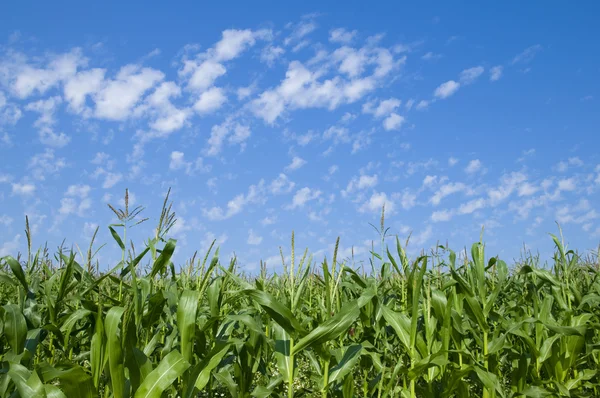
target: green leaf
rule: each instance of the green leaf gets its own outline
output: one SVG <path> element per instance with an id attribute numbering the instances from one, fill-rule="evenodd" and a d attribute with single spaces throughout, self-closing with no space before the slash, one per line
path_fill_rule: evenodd
<path id="1" fill-rule="evenodd" d="M 115 240 L 121 249 L 121 250 L 125 250 L 125 246 L 120 236 L 119 235 L 112 226 L 110 226 L 108 227 L 114 240 Z"/>
<path id="2" fill-rule="evenodd" d="M 68 346 L 69 341 L 72 330 L 76 323 L 81 320 L 87 317 L 91 314 L 91 311 L 83 308 L 79 308 L 70 315 L 63 323 L 60 328 L 61 332 L 63 332 L 64 339 L 64 343 L 65 347 Z"/>
<path id="3" fill-rule="evenodd" d="M 415 261 L 412 278 L 412 304 L 411 317 L 410 340 L 411 351 L 414 348 L 416 343 L 417 327 L 419 307 L 419 302 L 421 295 L 421 290 L 423 279 L 427 266 L 427 256 L 423 256 Z M 422 263 L 421 269 L 417 267 L 420 262 Z"/>
<path id="4" fill-rule="evenodd" d="M 38 366 L 41 376 L 45 383 L 49 383 L 58 380 L 59 382 L 58 386 L 67 397 L 90 398 L 98 397 L 98 392 L 94 390 L 92 377 L 79 365 L 71 365 L 67 364 L 54 367 L 46 363 L 44 363 Z"/>
<path id="5" fill-rule="evenodd" d="M 190 365 L 180 353 L 176 350 L 166 355 L 159 364 L 146 378 L 134 395 L 135 398 L 160 398 L 165 390 L 170 387 L 177 378 L 182 376 L 184 372 L 188 369 Z"/>
<path id="6" fill-rule="evenodd" d="M 419 360 L 414 363 L 409 371 L 408 375 L 411 380 L 416 379 L 424 374 L 424 372 L 431 368 L 436 367 L 440 368 L 445 365 L 449 363 L 445 356 L 445 352 L 440 351 L 436 353 Z"/>
<path id="7" fill-rule="evenodd" d="M 504 392 L 501 387 L 501 385 L 496 375 L 487 371 L 484 369 L 479 367 L 475 367 L 475 371 L 479 379 L 488 391 L 492 391 L 496 390 L 500 397 L 505 397 Z"/>
<path id="8" fill-rule="evenodd" d="M 224 356 L 228 351 L 230 347 L 230 344 L 217 344 L 206 356 L 202 361 L 193 368 L 186 379 L 184 390 L 183 398 L 191 398 L 195 396 L 196 391 L 202 391 L 208 383 L 210 379 L 211 373 L 218 365 Z"/>
<path id="9" fill-rule="evenodd" d="M 65 266 L 62 270 L 60 277 L 59 288 L 56 300 L 56 303 L 60 303 L 63 299 L 68 293 L 69 289 L 69 285 L 72 281 L 73 271 L 75 259 L 75 254 L 71 252 L 71 254 L 67 261 L 65 261 Z"/>
<path id="10" fill-rule="evenodd" d="M 21 284 L 27 293 L 29 290 L 28 283 L 27 283 L 25 275 L 21 266 L 17 260 L 10 256 L 8 256 L 4 257 L 4 259 L 9 265 L 13 273 L 17 279 Z"/>
<path id="11" fill-rule="evenodd" d="M 241 292 L 242 295 L 248 296 L 262 307 L 269 315 L 269 316 L 291 335 L 302 335 L 306 333 L 303 327 L 293 314 L 291 310 L 270 294 L 264 291 L 256 289 L 248 289 Z"/>
<path id="12" fill-rule="evenodd" d="M 274 354 L 279 372 L 284 378 L 286 381 L 293 377 L 294 365 L 294 358 L 291 351 L 291 339 L 289 335 L 281 326 L 274 324 L 272 327 L 272 336 L 274 339 Z"/>
<path id="13" fill-rule="evenodd" d="M 150 278 L 154 278 L 159 272 L 163 272 L 167 267 L 169 263 L 175 249 L 176 243 L 177 241 L 173 239 L 169 239 L 165 245 L 160 255 L 156 260 L 153 265 L 151 272 L 149 276 Z"/>
<path id="14" fill-rule="evenodd" d="M 34 398 L 45 398 L 46 395 L 44 387 L 36 371 L 30 372 L 28 369 L 21 365 L 16 363 L 8 363 L 8 375 L 14 383 L 21 397 Z"/>
<path id="15" fill-rule="evenodd" d="M 553 393 L 541 387 L 537 386 L 528 386 L 527 388 L 520 392 L 520 394 L 527 396 L 525 397 L 538 398 L 542 398 L 547 397 L 553 395 Z"/>
<path id="16" fill-rule="evenodd" d="M 2 307 L 3 321 L 3 331 L 14 354 L 21 354 L 24 350 L 27 333 L 27 326 L 25 318 L 21 312 L 20 308 L 14 304 L 7 304 Z"/>
<path id="17" fill-rule="evenodd" d="M 487 321 L 483 313 L 481 304 L 475 296 L 468 296 L 464 298 L 470 310 L 474 317 L 476 322 L 482 330 L 488 332 L 489 328 Z"/>
<path id="18" fill-rule="evenodd" d="M 283 376 L 279 375 L 271 379 L 267 385 L 268 386 L 257 386 L 251 394 L 252 397 L 259 398 L 267 398 L 272 396 L 274 389 L 278 387 L 283 381 Z"/>
<path id="19" fill-rule="evenodd" d="M 44 385 L 46 396 L 48 398 L 67 398 L 67 396 L 57 387 L 53 385 L 47 384 L 45 385 Z"/>
<path id="20" fill-rule="evenodd" d="M 506 336 L 505 334 L 501 334 L 501 335 L 495 338 L 488 342 L 488 355 L 493 355 L 500 351 L 504 346 L 505 338 L 506 340 Z"/>
<path id="21" fill-rule="evenodd" d="M 394 330 L 402 343 L 405 346 L 411 356 L 410 327 L 411 323 L 409 318 L 404 314 L 396 312 L 391 309 L 385 305 L 381 305 L 382 313 L 385 320 Z"/>
<path id="22" fill-rule="evenodd" d="M 353 345 L 347 348 L 341 360 L 335 366 L 330 369 L 329 374 L 329 384 L 334 383 L 339 380 L 343 380 L 343 379 L 353 368 L 360 358 L 362 349 L 362 345 L 358 344 L 357 345 Z"/>
<path id="23" fill-rule="evenodd" d="M 200 297 L 200 293 L 196 291 L 184 290 L 181 295 L 177 310 L 177 324 L 180 334 L 180 342 L 182 355 L 188 363 L 192 363 L 192 355 L 195 338 L 196 318 L 197 310 Z"/>
<path id="24" fill-rule="evenodd" d="M 90 351 L 90 361 L 94 386 L 98 388 L 104 365 L 105 342 L 106 338 L 104 332 L 104 325 L 102 317 L 102 307 L 100 304 L 95 320 L 95 329 L 91 340 Z"/>
<path id="25" fill-rule="evenodd" d="M 297 353 L 308 347 L 321 344 L 325 342 L 336 338 L 348 331 L 350 327 L 360 315 L 359 301 L 358 299 L 344 305 L 336 315 L 321 324 L 311 332 L 297 342 L 292 348 L 292 354 Z"/>
<path id="26" fill-rule="evenodd" d="M 108 340 L 107 343 L 109 370 L 112 388 L 112 392 L 115 398 L 122 398 L 127 397 L 125 379 L 124 362 L 121 338 L 122 329 L 120 331 L 121 319 L 125 310 L 123 307 L 113 307 L 107 312 L 105 323 L 105 331 Z"/>

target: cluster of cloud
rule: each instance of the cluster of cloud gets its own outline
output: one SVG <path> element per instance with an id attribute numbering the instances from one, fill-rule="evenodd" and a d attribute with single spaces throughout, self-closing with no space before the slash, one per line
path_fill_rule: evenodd
<path id="1" fill-rule="evenodd" d="M 198 201 L 202 221 L 217 223 L 251 212 L 260 214 L 255 225 L 244 227 L 244 239 L 251 247 L 262 246 L 267 232 L 260 228 L 275 228 L 282 218 L 279 211 L 301 214 L 317 225 L 327 225 L 339 202 L 349 206 L 351 210 L 375 218 L 384 206 L 387 214 L 406 214 L 409 210 L 426 212 L 426 223 L 412 236 L 413 245 L 425 244 L 432 236 L 434 226 L 461 216 L 484 217 L 509 214 L 516 219 L 527 219 L 538 210 L 550 211 L 558 221 L 594 231 L 598 215 L 589 197 L 600 185 L 600 170 L 591 171 L 581 158 L 572 156 L 554 166 L 557 175 L 540 177 L 523 167 L 491 177 L 493 167 L 481 155 L 413 160 L 399 159 L 398 153 L 410 153 L 411 143 L 398 139 L 412 131 L 414 112 L 433 108 L 471 86 L 507 79 L 514 68 L 526 68 L 543 49 L 540 45 L 531 46 L 503 64 L 496 61 L 465 65 L 439 80 L 423 79 L 426 94 L 409 96 L 395 83 L 410 79 L 408 59 L 438 65 L 447 59 L 448 54 L 417 50 L 417 44 L 391 43 L 381 35 L 362 38 L 358 31 L 341 28 L 327 29 L 325 42 L 315 41 L 316 16 L 307 16 L 298 22 L 286 25 L 283 29 L 224 29 L 217 41 L 206 47 L 187 45 L 176 57 L 173 68 L 150 66 L 160 51 L 133 63 L 111 67 L 96 60 L 91 49 L 74 48 L 59 54 L 28 55 L 12 50 L 3 53 L 0 63 L 0 145 L 12 146 L 16 126 L 29 118 L 34 129 L 35 152 L 26 159 L 22 176 L 0 175 L 7 196 L 35 208 L 34 199 L 56 177 L 68 169 L 79 171 L 84 182 L 71 181 L 58 191 L 59 205 L 54 212 L 53 229 L 70 217 L 89 217 L 98 194 L 104 203 L 111 199 L 113 190 L 127 183 L 163 183 L 165 174 L 171 179 L 206 176 L 205 186 L 215 195 Z M 268 172 L 240 186 L 240 176 L 233 191 L 217 195 L 224 181 L 238 178 L 214 171 L 228 162 L 227 152 L 251 152 L 254 144 L 271 140 L 270 132 L 277 130 L 277 141 L 288 146 L 281 164 L 273 163 Z M 93 148 L 95 155 L 82 161 L 69 156 L 69 151 L 77 152 L 78 140 L 95 138 L 74 134 L 80 128 L 94 132 L 106 130 L 106 136 L 125 138 L 102 149 Z M 200 229 L 198 220 L 182 217 L 173 233 L 180 238 L 192 231 L 202 231 L 202 247 L 208 247 L 212 239 L 224 242 L 232 237 Z M 389 161 L 362 165 L 361 151 L 383 140 L 390 145 L 381 145 Z M 168 142 L 178 131 L 192 142 L 199 138 L 201 148 Z M 315 117 L 319 125 L 306 128 L 300 109 Z M 256 60 L 264 73 L 238 73 Z M 163 173 L 144 174 L 144 168 L 155 163 L 163 166 Z M 357 156 L 346 162 L 335 151 L 337 147 Z M 14 218 L 0 214 L 0 224 L 11 227 Z M 1 251 L 10 249 L 13 242 L 9 238 Z M 160 142 L 170 144 L 167 151 L 161 150 Z M 154 143 L 153 156 L 144 153 Z M 129 174 L 123 168 L 123 160 L 129 164 Z M 96 223 L 88 223 L 87 230 L 93 230 Z M 535 153 L 526 152 L 520 162 Z M 409 227 L 402 224 L 400 230 L 407 233 Z M 567 203 L 566 195 L 578 196 Z M 66 128 L 68 119 L 75 128 Z M 578 187 L 585 182 L 588 190 Z"/>

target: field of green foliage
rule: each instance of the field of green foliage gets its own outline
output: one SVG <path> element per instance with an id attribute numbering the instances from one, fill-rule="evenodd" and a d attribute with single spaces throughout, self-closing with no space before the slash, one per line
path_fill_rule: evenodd
<path id="1" fill-rule="evenodd" d="M 315 259 L 302 250 L 295 251 L 293 233 L 291 259 L 280 274 L 269 275 L 263 265 L 258 276 L 241 273 L 234 259 L 221 260 L 216 247 L 180 266 L 170 261 L 177 244 L 167 236 L 176 219 L 166 199 L 154 236 L 135 246 L 126 240 L 126 231 L 137 223 L 139 209 L 113 210 L 120 221 L 109 227 L 115 243 L 122 251 L 122 262 L 97 266 L 93 244 L 84 254 L 61 250 L 53 254 L 44 249 L 0 259 L 0 397 L 199 397 L 203 396 L 264 397 L 600 397 L 600 284 L 597 258 L 583 258 L 565 249 L 561 239 L 551 236 L 557 246 L 554 258 L 544 267 L 533 256 L 510 266 L 496 257 L 486 257 L 482 242 L 458 255 L 444 246 L 419 258 L 408 258 L 402 242 L 386 236 L 382 218 L 379 243 L 371 254 L 371 272 L 351 268 L 333 252 L 327 259 Z"/>

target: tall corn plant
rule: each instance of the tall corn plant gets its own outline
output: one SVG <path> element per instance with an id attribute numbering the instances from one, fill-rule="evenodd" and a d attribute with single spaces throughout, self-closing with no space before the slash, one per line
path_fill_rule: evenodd
<path id="1" fill-rule="evenodd" d="M 60 247 L 53 257 L 46 248 L 33 252 L 27 219 L 28 256 L 3 257 L 0 261 L 0 396 L 115 397 L 209 396 L 256 397 L 570 397 L 599 396 L 597 370 L 600 363 L 600 280 L 597 266 L 564 247 L 561 239 L 552 236 L 557 249 L 552 268 L 541 267 L 533 257 L 526 258 L 511 270 L 497 257 L 486 258 L 482 241 L 460 256 L 445 247 L 411 260 L 398 238 L 388 247 L 388 230 L 384 225 L 384 211 L 378 230 L 381 247 L 373 246 L 370 272 L 356 268 L 353 260 L 338 258 L 339 238 L 331 257 L 315 262 L 306 249 L 298 256 L 293 233 L 289 261 L 282 255 L 284 272 L 271 274 L 263 263 L 259 275 L 244 274 L 235 258 L 222 263 L 214 243 L 202 258 L 193 257 L 180 268 L 171 262 L 178 243 L 167 236 L 176 219 L 167 195 L 154 232 L 137 253 L 125 230 L 138 222 L 139 210 L 113 209 L 122 225 L 111 225 L 110 232 L 123 257 L 103 273 L 92 265 L 96 252 L 92 242 L 86 256 Z"/>

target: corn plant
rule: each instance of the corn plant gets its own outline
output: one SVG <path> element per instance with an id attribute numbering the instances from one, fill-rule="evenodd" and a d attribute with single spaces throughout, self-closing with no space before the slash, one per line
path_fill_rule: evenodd
<path id="1" fill-rule="evenodd" d="M 510 267 L 497 257 L 486 257 L 484 242 L 476 242 L 469 252 L 456 253 L 445 246 L 411 260 L 397 237 L 390 241 L 383 214 L 378 232 L 381 247 L 372 246 L 369 272 L 338 256 L 339 238 L 331 256 L 317 261 L 305 249 L 298 256 L 293 232 L 289 262 L 281 252 L 283 272 L 270 274 L 263 263 L 257 276 L 243 273 L 234 257 L 223 262 L 213 242 L 207 253 L 178 266 L 171 261 L 178 242 L 167 237 L 176 219 L 167 195 L 154 233 L 138 251 L 127 239 L 127 229 L 139 223 L 140 208 L 111 209 L 120 221 L 108 227 L 116 247 L 122 251 L 119 263 L 93 266 L 97 251 L 92 241 L 86 255 L 59 247 L 54 255 L 45 247 L 32 252 L 32 238 L 26 218 L 27 257 L 17 254 L 0 259 L 0 397 L 197 397 L 206 396 L 257 397 L 449 397 L 600 397 L 598 368 L 600 361 L 600 283 L 597 258 L 583 258 L 552 235 L 557 251 L 549 266 L 541 266 L 537 257 L 528 256 Z"/>

